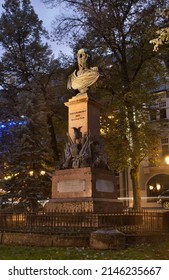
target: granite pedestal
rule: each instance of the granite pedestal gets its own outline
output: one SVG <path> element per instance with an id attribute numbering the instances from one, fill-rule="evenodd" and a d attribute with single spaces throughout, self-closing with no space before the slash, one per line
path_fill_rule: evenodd
<path id="1" fill-rule="evenodd" d="M 116 186 L 114 177 L 111 171 L 88 167 L 87 168 L 69 169 L 56 171 L 52 179 L 52 198 L 46 208 L 51 210 L 66 211 L 75 211 L 77 212 L 90 211 L 94 213 L 111 213 L 122 208 L 121 202 L 117 201 L 116 190 Z"/>

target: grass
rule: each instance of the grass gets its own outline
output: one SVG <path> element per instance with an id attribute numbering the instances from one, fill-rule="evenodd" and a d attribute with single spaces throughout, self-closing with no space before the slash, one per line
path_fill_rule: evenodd
<path id="1" fill-rule="evenodd" d="M 37 247 L 12 246 L 0 245 L 0 259 L 3 260 L 169 260 L 169 242 L 162 242 L 162 240 L 156 244 L 141 244 L 136 246 L 132 248 L 127 248 L 123 250 L 118 251 L 108 250 L 97 250 L 89 248 L 71 248 Z"/>

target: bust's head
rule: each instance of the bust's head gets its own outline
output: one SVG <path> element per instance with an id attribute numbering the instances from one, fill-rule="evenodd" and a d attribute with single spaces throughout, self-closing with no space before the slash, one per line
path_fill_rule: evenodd
<path id="1" fill-rule="evenodd" d="M 79 50 L 78 50 L 77 54 L 77 58 L 79 69 L 80 70 L 88 69 L 90 67 L 91 57 L 91 52 L 87 49 L 83 48 Z"/>

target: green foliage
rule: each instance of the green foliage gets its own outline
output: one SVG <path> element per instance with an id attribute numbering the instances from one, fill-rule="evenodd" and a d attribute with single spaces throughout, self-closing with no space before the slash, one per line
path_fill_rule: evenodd
<path id="1" fill-rule="evenodd" d="M 16 0 L 6 0 L 3 6 L 4 11 L 1 16 L 0 21 L 1 28 L 0 33 L 0 41 L 5 51 L 2 58 L 2 61 L 4 73 L 4 83 L 9 83 L 10 79 L 13 79 L 13 84 L 20 87 L 23 82 L 28 85 L 31 81 L 33 76 L 37 73 L 44 72 L 44 70 L 49 63 L 50 59 L 51 51 L 47 44 L 42 44 L 41 36 L 47 36 L 47 32 L 45 30 L 42 26 L 42 21 L 39 20 L 37 15 L 34 11 L 32 6 L 30 5 L 30 1 L 24 0 L 20 1 Z"/>
<path id="2" fill-rule="evenodd" d="M 8 125 L 9 119 L 2 121 L 6 124 L 6 128 L 4 128 L 0 138 L 1 146 L 1 152 L 2 156 L 1 161 L 1 171 L 4 177 L 4 187 L 7 192 L 11 193 L 11 197 L 25 197 L 31 193 L 40 193 L 49 195 L 50 191 L 50 172 L 52 172 L 52 158 L 47 125 L 45 119 L 45 114 L 43 115 L 41 109 L 38 115 L 36 105 L 40 110 L 40 104 L 35 103 L 31 104 L 29 99 L 29 107 L 27 103 L 28 113 L 26 117 L 22 118 L 18 116 L 18 119 L 8 112 L 11 120 L 11 116 L 17 125 L 12 126 Z M 41 170 L 46 172 L 44 176 L 41 175 Z M 33 175 L 30 174 L 33 170 Z"/>
<path id="3" fill-rule="evenodd" d="M 147 121 L 146 118 L 147 114 L 142 109 L 142 114 L 135 109 L 134 112 L 133 130 L 131 131 L 128 117 L 127 116 L 127 109 L 121 107 L 121 111 L 114 111 L 112 115 L 112 104 L 108 112 L 102 114 L 101 123 L 104 141 L 105 146 L 107 153 L 109 156 L 110 163 L 112 167 L 119 171 L 123 171 L 124 169 L 129 167 L 132 168 L 139 166 L 140 162 L 147 157 L 157 157 L 158 153 L 158 138 L 156 133 Z"/>
<path id="4" fill-rule="evenodd" d="M 162 26 L 159 26 L 160 29 L 156 32 L 158 36 L 158 37 L 149 42 L 154 44 L 154 51 L 158 51 L 159 49 L 159 47 L 166 45 L 164 44 L 169 45 L 169 27 L 168 23 L 169 15 L 169 10 L 167 6 L 167 9 L 161 10 L 157 12 L 164 18 L 164 20 L 161 25 Z"/>

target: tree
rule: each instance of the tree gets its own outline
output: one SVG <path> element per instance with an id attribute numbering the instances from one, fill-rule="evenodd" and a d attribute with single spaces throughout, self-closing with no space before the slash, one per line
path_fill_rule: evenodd
<path id="1" fill-rule="evenodd" d="M 3 120 L 3 124 L 4 128 L 0 138 L 1 146 L 1 172 L 3 172 L 4 180 L 4 187 L 10 196 L 14 199 L 24 199 L 30 196 L 35 196 L 39 194 L 46 196 L 50 196 L 50 175 L 49 173 L 53 171 L 51 150 L 49 141 L 50 137 L 43 137 L 48 134 L 47 124 L 45 120 L 45 115 L 42 108 L 39 107 L 44 105 L 43 103 L 37 102 L 37 93 L 30 100 L 24 100 L 28 102 L 27 107 L 28 111 L 27 116 L 15 118 L 11 111 L 9 115 L 13 117 L 13 120 Z M 10 104 L 9 103 L 9 99 L 5 100 Z M 40 94 L 39 99 L 40 101 Z"/>
<path id="2" fill-rule="evenodd" d="M 16 86 L 23 86 L 23 80 L 25 88 L 29 90 L 29 86 L 31 83 L 32 77 L 34 77 L 36 73 L 44 72 L 44 69 L 46 69 L 46 65 L 49 65 L 50 60 L 51 52 L 47 44 L 42 44 L 42 36 L 47 36 L 47 32 L 45 30 L 42 26 L 42 21 L 39 20 L 31 5 L 30 4 L 30 0 L 6 0 L 2 6 L 4 10 L 2 13 L 0 20 L 1 26 L 0 37 L 0 41 L 5 51 L 3 55 L 2 60 L 5 70 L 4 74 L 6 74 L 4 78 L 4 84 L 6 80 L 7 85 L 10 78 L 14 78 Z"/>
<path id="3" fill-rule="evenodd" d="M 4 174 L 12 175 L 5 183 L 10 191 L 24 195 L 33 189 L 36 193 L 41 185 L 41 191 L 45 185 L 44 193 L 49 191 L 51 182 L 49 176 L 54 169 L 57 161 L 59 160 L 59 150 L 57 141 L 57 137 L 62 129 L 57 127 L 63 127 L 64 116 L 61 112 L 62 107 L 58 101 L 65 96 L 59 96 L 63 93 L 62 84 L 62 79 L 63 71 L 58 61 L 53 58 L 52 53 L 48 45 L 43 43 L 41 37 L 48 34 L 42 26 L 42 21 L 39 20 L 29 0 L 5 0 L 3 7 L 4 10 L 1 16 L 0 21 L 1 28 L 0 33 L 0 41 L 4 50 L 2 57 L 0 66 L 1 78 L 1 86 L 5 93 L 4 99 L 9 110 L 5 112 L 0 120 L 4 123 L 9 120 L 18 122 L 24 115 L 26 122 L 23 126 L 17 125 L 5 132 L 1 139 L 4 164 L 3 169 Z M 39 176 L 41 171 L 45 171 L 46 176 Z M 33 172 L 33 176 L 29 176 L 29 172 Z M 51 84 L 55 78 L 55 85 Z M 59 69 L 61 69 L 61 75 L 59 76 Z M 6 142 L 4 137 L 8 136 L 8 137 Z M 57 87 L 61 92 L 56 91 Z"/>
<path id="4" fill-rule="evenodd" d="M 157 52 L 158 51 L 160 56 L 162 57 L 165 63 L 167 72 L 169 69 L 169 27 L 168 23 L 169 15 L 169 10 L 167 9 L 162 10 L 158 11 L 159 15 L 162 17 L 162 21 L 159 26 L 159 28 L 156 32 L 156 37 L 158 34 L 158 37 L 149 41 L 154 45 L 154 47 L 153 51 Z"/>
<path id="5" fill-rule="evenodd" d="M 160 12 L 161 16 L 165 18 L 165 20 L 162 27 L 158 30 L 157 31 L 158 37 L 154 39 L 153 39 L 149 42 L 154 44 L 154 51 L 158 51 L 160 45 L 161 46 L 162 46 L 166 44 L 167 46 L 169 43 L 169 28 L 168 24 L 169 14 L 169 10 L 162 10 L 164 11 Z"/>
<path id="6" fill-rule="evenodd" d="M 98 86 L 105 93 L 104 97 L 106 108 L 110 105 L 109 117 L 114 115 L 116 126 L 116 137 L 118 137 L 118 149 L 116 149 L 116 159 L 120 159 L 119 164 L 119 168 L 124 168 L 126 165 L 131 168 L 131 176 L 133 184 L 134 202 L 134 208 L 139 209 L 141 208 L 140 188 L 138 179 L 140 160 L 145 156 L 150 143 L 149 138 L 150 132 L 145 125 L 145 108 L 144 104 L 152 102 L 152 95 L 149 93 L 161 83 L 160 74 L 163 70 L 159 58 L 153 52 L 149 41 L 157 29 L 158 23 L 158 19 L 156 13 L 156 9 L 165 7 L 168 1 L 163 0 L 159 1 L 155 0 L 151 1 L 141 0 L 116 1 L 84 0 L 66 1 L 61 1 L 73 12 L 66 16 L 58 17 L 54 31 L 57 40 L 69 37 L 72 47 L 76 48 L 80 45 L 90 48 L 95 54 L 103 70 L 104 77 Z M 48 4 L 61 4 L 56 0 L 43 0 Z M 119 113 L 114 114 L 115 110 Z"/>
<path id="7" fill-rule="evenodd" d="M 48 113 L 48 121 L 50 132 L 52 145 L 53 149 L 53 154 L 55 161 L 58 160 L 59 155 L 53 124 L 50 108 L 48 108 L 48 101 L 50 92 L 48 91 L 50 82 L 53 76 L 56 72 L 59 66 L 58 62 L 53 60 L 52 53 L 47 44 L 43 44 L 41 37 L 43 36 L 47 36 L 47 33 L 42 26 L 42 20 L 41 22 L 30 4 L 30 0 L 6 0 L 3 6 L 5 12 L 3 12 L 0 21 L 1 26 L 0 37 L 0 41 L 5 51 L 2 57 L 2 63 L 3 67 L 2 69 L 3 79 L 2 86 L 7 87 L 12 81 L 12 85 L 20 91 L 32 91 L 32 80 L 38 84 L 38 90 L 42 92 Z M 45 74 L 47 77 L 44 79 Z"/>

